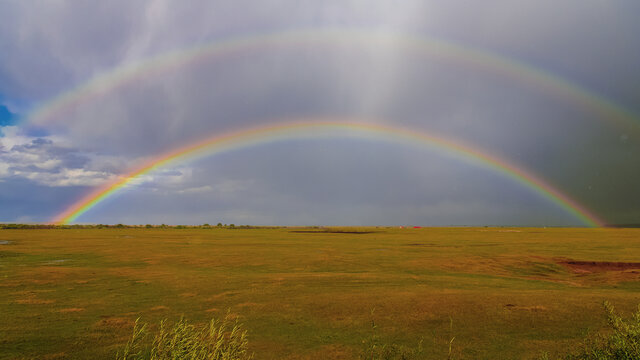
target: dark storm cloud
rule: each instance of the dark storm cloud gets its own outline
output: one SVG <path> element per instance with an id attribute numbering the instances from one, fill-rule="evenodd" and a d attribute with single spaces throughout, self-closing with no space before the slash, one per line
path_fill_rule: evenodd
<path id="1" fill-rule="evenodd" d="M 111 1 L 107 3 L 75 2 L 41 2 L 5 1 L 0 6 L 0 47 L 2 51 L 0 57 L 0 93 L 18 99 L 43 100 L 90 76 L 95 72 L 116 65 L 126 53 L 131 34 L 135 32 L 135 24 L 139 23 L 141 7 L 133 3 L 125 1 Z"/>
<path id="2" fill-rule="evenodd" d="M 4 222 L 48 222 L 53 219 L 53 215 L 63 211 L 65 206 L 69 205 L 69 200 L 87 189 L 82 187 L 52 187 L 44 185 L 22 178 L 4 178 L 0 183 L 0 197 L 2 206 L 0 206 L 0 219 Z"/>
<path id="3" fill-rule="evenodd" d="M 208 135 L 283 119 L 353 116 L 458 138 L 529 169 L 613 222 L 637 222 L 640 178 L 640 123 L 619 126 L 571 99 L 500 73 L 500 69 L 483 69 L 462 58 L 455 62 L 424 54 L 403 43 L 356 43 L 330 42 L 255 49 L 157 73 L 78 104 L 49 129 L 53 140 L 32 140 L 27 132 L 17 146 L 4 147 L 0 173 L 54 186 L 88 185 L 114 175 L 162 152 Z M 244 34 L 256 34 L 285 29 L 334 26 L 384 28 L 446 40 L 519 60 L 546 70 L 640 113 L 638 26 L 638 2 L 568 1 L 515 2 L 494 0 L 489 2 L 453 1 L 411 1 L 398 4 L 379 1 L 337 1 L 306 3 L 279 1 L 264 3 L 237 1 L 182 4 L 168 1 L 83 3 L 71 2 L 2 2 L 0 10 L 0 93 L 13 102 L 37 103 L 69 89 L 108 69 L 172 50 L 186 48 Z M 268 147 L 259 156 L 225 155 L 228 164 L 213 161 L 149 176 L 153 181 L 140 184 L 86 217 L 91 221 L 137 219 L 141 222 L 213 222 L 209 217 L 224 218 L 226 222 L 364 224 L 418 222 L 433 224 L 576 224 L 575 220 L 525 189 L 487 171 L 445 158 L 424 162 L 424 152 L 407 151 L 402 145 L 365 145 L 366 153 L 356 160 L 341 162 L 342 157 L 361 150 L 343 145 L 340 152 L 321 146 L 297 147 L 291 144 L 281 147 Z M 118 203 L 138 212 L 118 218 Z M 289 152 L 300 152 L 300 159 L 291 159 Z M 384 155 L 395 153 L 393 161 Z"/>
<path id="4" fill-rule="evenodd" d="M 343 140 L 334 141 L 292 142 L 244 150 L 195 163 L 180 186 L 165 180 L 154 179 L 151 184 L 126 191 L 86 216 L 84 221 L 99 221 L 104 218 L 114 223 L 120 216 L 136 223 L 155 222 L 192 224 L 226 222 L 274 225 L 278 224 L 339 225 L 390 225 L 413 224 L 433 225 L 488 224 L 518 224 L 539 225 L 579 224 L 575 219 L 509 180 L 480 168 L 472 166 L 449 166 L 452 161 L 460 165 L 465 163 L 431 150 L 385 145 L 368 141 Z M 488 207 L 487 198 L 499 205 Z M 411 158 L 416 160 L 412 163 L 406 163 Z M 175 213 L 168 217 L 169 209 Z M 174 202 L 178 196 L 182 201 Z"/>

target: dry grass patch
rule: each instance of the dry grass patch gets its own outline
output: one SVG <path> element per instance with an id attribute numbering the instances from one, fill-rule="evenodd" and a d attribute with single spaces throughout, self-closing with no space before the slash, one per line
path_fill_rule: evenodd
<path id="1" fill-rule="evenodd" d="M 528 306 L 522 306 L 511 304 L 506 304 L 505 307 L 506 309 L 513 310 L 534 311 L 532 312 L 546 311 L 549 309 L 548 308 L 544 306 L 540 305 Z"/>
<path id="2" fill-rule="evenodd" d="M 53 360 L 64 359 L 68 357 L 68 354 L 64 352 L 57 352 L 59 353 L 47 354 L 43 355 L 40 359 L 45 360 Z"/>
<path id="3" fill-rule="evenodd" d="M 93 327 L 99 329 L 103 329 L 107 328 L 112 329 L 119 329 L 128 328 L 132 327 L 135 323 L 135 321 L 129 318 L 119 317 L 102 317 L 104 318 L 95 323 Z"/>
<path id="4" fill-rule="evenodd" d="M 19 304 L 37 305 L 50 304 L 55 303 L 55 300 L 47 299 L 42 299 L 35 297 L 28 297 L 30 298 L 16 300 L 15 302 Z"/>

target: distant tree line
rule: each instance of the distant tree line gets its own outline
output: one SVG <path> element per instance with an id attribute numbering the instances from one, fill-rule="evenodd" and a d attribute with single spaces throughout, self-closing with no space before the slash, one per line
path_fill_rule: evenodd
<path id="1" fill-rule="evenodd" d="M 46 224 L 30 224 L 8 223 L 4 224 L 0 223 L 0 230 L 3 229 L 126 229 L 138 229 L 142 228 L 149 229 L 260 229 L 281 228 L 276 226 L 262 226 L 244 225 L 226 224 L 218 223 L 215 227 L 207 223 L 200 225 L 170 225 L 162 224 L 158 225 L 154 224 L 138 225 L 116 224 L 92 224 L 70 225 Z"/>

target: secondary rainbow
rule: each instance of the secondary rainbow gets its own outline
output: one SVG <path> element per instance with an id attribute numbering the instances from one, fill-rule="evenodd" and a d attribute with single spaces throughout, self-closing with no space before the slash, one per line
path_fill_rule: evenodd
<path id="1" fill-rule="evenodd" d="M 403 144 L 410 144 L 430 147 L 474 163 L 510 178 L 542 196 L 574 216 L 584 224 L 592 227 L 603 226 L 604 222 L 579 203 L 530 172 L 507 161 L 473 146 L 454 140 L 421 131 L 345 119 L 304 119 L 294 122 L 281 122 L 212 136 L 165 153 L 153 159 L 115 181 L 93 191 L 69 207 L 55 218 L 54 223 L 69 224 L 88 211 L 126 187 L 144 175 L 158 169 L 205 156 L 212 156 L 226 151 L 291 139 L 297 139 L 313 137 L 332 137 L 353 135 L 399 142 Z"/>
<path id="2" fill-rule="evenodd" d="M 594 112 L 607 121 L 613 121 L 625 127 L 631 126 L 635 131 L 640 131 L 640 122 L 635 114 L 595 93 L 543 70 L 496 53 L 457 44 L 448 41 L 386 29 L 340 28 L 320 28 L 318 29 L 297 29 L 229 38 L 160 54 L 137 62 L 126 63 L 95 76 L 86 82 L 50 100 L 37 108 L 26 117 L 26 124 L 42 126 L 65 114 L 81 104 L 131 83 L 176 69 L 200 63 L 209 59 L 243 52 L 282 46 L 287 47 L 301 45 L 369 44 L 381 47 L 389 45 L 398 46 L 406 46 L 426 55 L 486 71 L 510 78 L 539 90 L 549 95 L 564 98 L 588 112 Z"/>

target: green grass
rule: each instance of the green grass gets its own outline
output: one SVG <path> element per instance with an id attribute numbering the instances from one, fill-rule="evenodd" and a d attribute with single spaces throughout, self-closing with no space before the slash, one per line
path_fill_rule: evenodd
<path id="1" fill-rule="evenodd" d="M 220 321 L 213 319 L 205 326 L 192 324 L 183 318 L 173 325 L 168 325 L 167 320 L 161 321 L 157 332 L 150 334 L 146 324 L 142 324 L 136 320 L 132 334 L 122 350 L 116 354 L 116 360 L 175 360 L 179 359 L 202 360 L 251 360 L 254 356 L 248 352 L 248 344 L 247 331 L 242 329 L 242 325 L 235 321 L 235 323 L 228 314 Z"/>
<path id="2" fill-rule="evenodd" d="M 359 359 L 366 339 L 371 339 L 371 309 L 376 308 L 376 334 L 379 344 L 391 344 L 413 352 L 421 341 L 426 359 L 447 359 L 450 339 L 455 336 L 452 348 L 454 359 L 537 358 L 542 350 L 554 357 L 562 356 L 568 348 L 578 348 L 586 334 L 603 327 L 602 301 L 608 300 L 624 313 L 636 307 L 640 276 L 635 270 L 578 273 L 558 263 L 561 258 L 595 261 L 640 262 L 640 229 L 506 229 L 502 228 L 364 229 L 368 234 L 293 232 L 318 229 L 229 229 L 213 227 L 208 229 L 137 228 L 0 230 L 0 241 L 11 242 L 0 246 L 0 359 L 112 359 L 128 340 L 137 317 L 153 325 L 164 319 L 184 319 L 195 325 L 225 314 L 226 308 L 244 324 L 250 336 L 249 350 L 258 359 Z"/>

